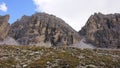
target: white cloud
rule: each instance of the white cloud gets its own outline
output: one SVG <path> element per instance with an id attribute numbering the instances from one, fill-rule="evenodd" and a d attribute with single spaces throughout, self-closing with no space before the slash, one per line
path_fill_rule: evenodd
<path id="1" fill-rule="evenodd" d="M 6 12 L 7 12 L 7 7 L 5 3 L 3 1 L 0 5 L 0 10 Z"/>
<path id="2" fill-rule="evenodd" d="M 94 12 L 101 12 L 106 14 L 107 13 L 116 13 L 120 12 L 120 1 L 118 0 L 119 1 L 111 0 L 33 0 L 33 2 L 34 2 L 36 6 L 36 10 L 38 11 L 47 12 L 47 13 L 56 15 L 56 16 L 61 18 L 67 22 L 65 23 L 67 23 L 71 26 L 76 30 L 77 30 L 77 31 L 81 29 L 82 25 L 83 27 L 87 21 L 87 20 L 91 14 L 94 14 Z"/>

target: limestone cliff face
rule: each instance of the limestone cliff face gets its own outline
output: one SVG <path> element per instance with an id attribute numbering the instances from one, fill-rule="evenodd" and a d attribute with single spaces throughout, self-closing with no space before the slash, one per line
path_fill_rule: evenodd
<path id="1" fill-rule="evenodd" d="M 43 43 L 49 43 L 55 46 L 60 45 L 69 45 L 74 43 L 79 42 L 80 38 L 78 33 L 74 30 L 67 24 L 62 20 L 59 18 L 55 16 L 44 13 L 36 13 L 31 16 L 26 16 L 24 15 L 21 19 L 16 21 L 16 22 L 11 25 L 11 30 L 10 28 L 9 36 L 13 37 L 16 40 L 22 45 L 43 45 Z"/>
<path id="2" fill-rule="evenodd" d="M 93 44 L 98 47 L 114 48 L 120 48 L 120 14 L 111 14 L 105 15 L 100 13 L 96 13 L 93 15 L 91 15 L 86 24 L 82 29 L 82 30 L 79 31 L 79 34 L 86 37 L 87 38 L 87 42 L 89 42 Z"/>
<path id="3" fill-rule="evenodd" d="M 0 16 L 0 41 L 3 41 L 8 35 L 8 34 L 10 27 L 8 23 L 9 17 L 9 15 L 4 15 L 6 16 Z"/>

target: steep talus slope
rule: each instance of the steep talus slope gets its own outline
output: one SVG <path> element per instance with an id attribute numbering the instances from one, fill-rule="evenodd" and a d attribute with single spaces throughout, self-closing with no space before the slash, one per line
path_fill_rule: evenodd
<path id="1" fill-rule="evenodd" d="M 96 13 L 93 15 L 91 15 L 86 24 L 82 29 L 82 30 L 79 31 L 79 34 L 87 38 L 87 42 L 91 43 L 98 47 L 102 47 L 103 49 L 103 47 L 108 48 L 120 48 L 120 14 L 111 14 L 105 15 L 100 13 Z"/>
<path id="2" fill-rule="evenodd" d="M 8 34 L 10 27 L 8 23 L 9 17 L 9 15 L 4 15 L 6 16 L 0 16 L 0 41 L 3 41 L 8 35 Z"/>
<path id="3" fill-rule="evenodd" d="M 36 13 L 31 16 L 26 16 L 24 15 L 21 19 L 16 21 L 16 22 L 11 25 L 11 30 L 10 28 L 9 36 L 13 37 L 16 40 L 22 45 L 41 45 L 41 44 L 43 45 L 44 43 L 51 44 L 55 46 L 60 45 L 69 45 L 80 41 L 80 38 L 78 33 L 74 30 L 67 24 L 61 19 L 55 16 L 44 13 Z"/>

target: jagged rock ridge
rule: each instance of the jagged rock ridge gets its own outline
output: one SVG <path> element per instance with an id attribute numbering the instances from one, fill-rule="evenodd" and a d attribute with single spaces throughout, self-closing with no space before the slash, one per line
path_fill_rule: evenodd
<path id="1" fill-rule="evenodd" d="M 22 45 L 38 45 L 36 44 L 41 45 L 41 44 L 43 45 L 44 43 L 48 43 L 49 45 L 49 43 L 55 46 L 58 45 L 70 45 L 79 41 L 80 39 L 79 34 L 74 30 L 67 24 L 62 20 L 59 18 L 55 16 L 44 13 L 36 13 L 31 16 L 26 16 L 24 15 L 21 19 L 16 21 L 16 22 L 11 25 L 11 30 L 10 28 L 9 36 L 13 37 L 16 40 Z"/>
<path id="2" fill-rule="evenodd" d="M 88 43 L 89 42 L 93 44 L 98 47 L 114 48 L 120 48 L 120 14 L 114 13 L 116 14 L 111 14 L 105 15 L 100 13 L 96 13 L 93 15 L 91 15 L 86 24 L 79 32 L 79 34 L 85 37 L 86 37 Z"/>
<path id="3" fill-rule="evenodd" d="M 8 35 L 8 33 L 10 29 L 10 27 L 8 23 L 9 17 L 9 15 L 4 15 L 6 16 L 0 16 L 0 41 L 3 41 Z"/>

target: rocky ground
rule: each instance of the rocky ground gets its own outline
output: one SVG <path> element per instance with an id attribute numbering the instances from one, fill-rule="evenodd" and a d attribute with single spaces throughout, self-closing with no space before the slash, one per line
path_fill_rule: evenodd
<path id="1" fill-rule="evenodd" d="M 83 49 L 72 47 L 53 47 L 47 48 L 43 47 L 31 46 L 15 46 L 9 45 L 11 46 L 1 45 L 0 48 L 0 68 L 119 68 L 120 66 L 120 50 L 115 50 L 117 49 L 111 50 L 112 49 L 107 50 L 103 49 Z"/>

